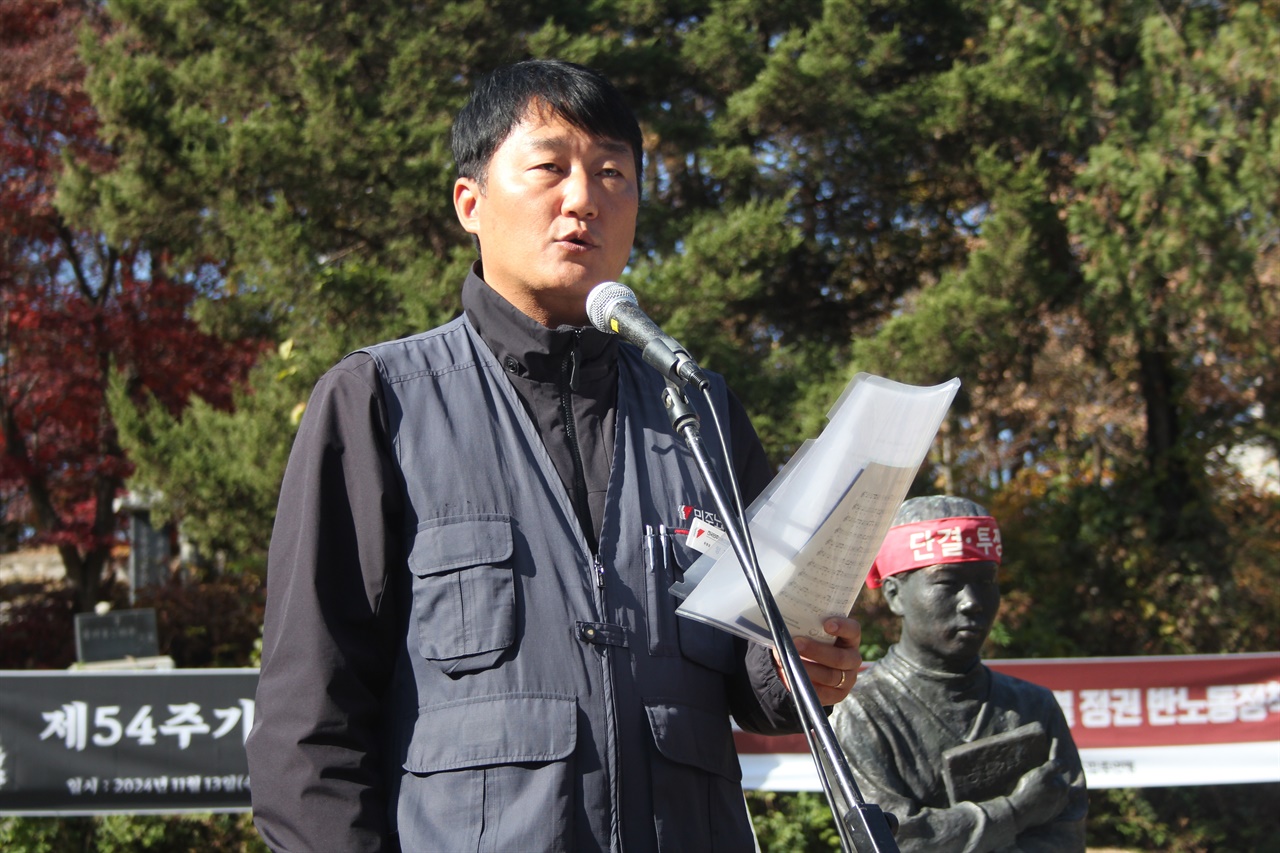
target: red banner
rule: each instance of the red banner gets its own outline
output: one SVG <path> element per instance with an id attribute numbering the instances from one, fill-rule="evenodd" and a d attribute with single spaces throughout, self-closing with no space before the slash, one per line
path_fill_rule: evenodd
<path id="1" fill-rule="evenodd" d="M 1061 705 L 1083 759 L 1090 787 L 1126 787 L 1280 781 L 1280 653 L 1258 654 L 986 661 L 991 668 L 1051 689 Z M 784 790 L 816 790 L 818 782 L 804 736 L 773 738 L 736 732 L 748 786 Z"/>

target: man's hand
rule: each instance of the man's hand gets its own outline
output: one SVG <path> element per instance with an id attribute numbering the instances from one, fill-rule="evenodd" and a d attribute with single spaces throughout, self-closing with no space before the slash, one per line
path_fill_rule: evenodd
<path id="1" fill-rule="evenodd" d="M 1018 833 L 1052 821 L 1062 812 L 1068 803 L 1070 784 L 1065 772 L 1056 760 L 1057 742 L 1055 738 L 1048 761 L 1026 772 L 1019 780 L 1009 798 L 1014 810 Z"/>
<path id="2" fill-rule="evenodd" d="M 794 638 L 795 645 L 804 663 L 804 667 L 821 705 L 826 706 L 835 705 L 847 696 L 856 679 L 861 660 L 859 648 L 861 634 L 859 622 L 849 617 L 829 617 L 824 624 L 824 629 L 837 640 L 831 645 L 800 637 Z M 773 657 L 780 676 L 786 681 L 776 649 Z"/>

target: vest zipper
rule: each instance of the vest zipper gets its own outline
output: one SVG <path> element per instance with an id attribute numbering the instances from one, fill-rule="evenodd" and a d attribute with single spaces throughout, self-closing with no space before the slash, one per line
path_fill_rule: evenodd
<path id="1" fill-rule="evenodd" d="M 577 517 L 594 552 L 595 533 L 591 518 L 584 469 L 573 410 L 573 393 L 578 390 L 579 349 L 581 341 L 581 330 L 575 330 L 573 344 L 562 362 L 560 392 L 561 413 L 564 421 L 566 439 L 568 443 L 573 464 L 573 492 L 571 498 Z"/>
<path id="2" fill-rule="evenodd" d="M 597 604 L 602 620 L 608 611 L 605 605 L 606 574 L 604 565 L 598 554 L 598 545 L 590 510 L 584 468 L 572 406 L 573 395 L 578 389 L 581 331 L 575 331 L 574 344 L 562 362 L 560 387 L 562 416 L 573 463 L 573 493 L 571 499 L 586 541 L 592 551 L 592 567 L 597 589 Z M 610 805 L 610 849 L 622 850 L 619 772 L 621 747 L 618 742 L 612 660 L 614 651 L 607 646 L 599 646 L 605 716 L 605 747 L 607 752 L 606 777 L 608 781 Z"/>

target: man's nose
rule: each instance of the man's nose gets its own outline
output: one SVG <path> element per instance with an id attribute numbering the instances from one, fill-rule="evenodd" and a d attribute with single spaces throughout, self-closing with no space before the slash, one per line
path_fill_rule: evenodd
<path id="1" fill-rule="evenodd" d="M 967 585 L 962 587 L 958 594 L 957 608 L 959 612 L 968 614 L 971 613 L 980 613 L 983 609 L 983 605 L 981 597 L 973 586 Z"/>
<path id="2" fill-rule="evenodd" d="M 595 189 L 589 174 L 582 170 L 575 169 L 568 175 L 563 183 L 562 213 L 567 216 L 583 220 L 594 219 L 598 214 L 598 207 L 595 197 Z"/>

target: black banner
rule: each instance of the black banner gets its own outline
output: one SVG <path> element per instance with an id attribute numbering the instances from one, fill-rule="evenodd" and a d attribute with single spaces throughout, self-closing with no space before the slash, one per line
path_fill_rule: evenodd
<path id="1" fill-rule="evenodd" d="M 253 721 L 257 669 L 211 669 L 203 670 L 69 672 L 59 671 L 0 671 L 0 815 L 86 815 L 115 812 L 142 813 L 236 811 L 249 809 L 249 783 L 244 743 Z"/>

